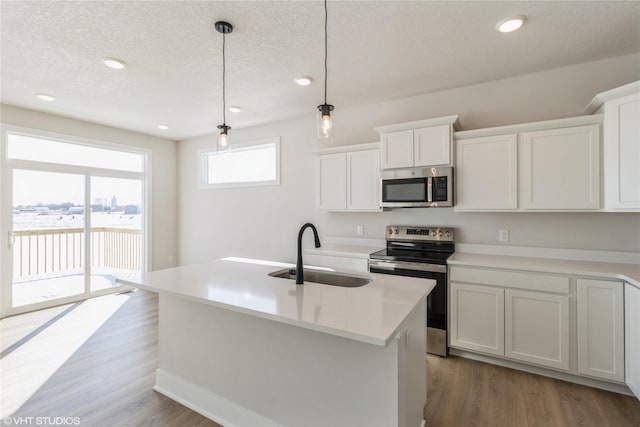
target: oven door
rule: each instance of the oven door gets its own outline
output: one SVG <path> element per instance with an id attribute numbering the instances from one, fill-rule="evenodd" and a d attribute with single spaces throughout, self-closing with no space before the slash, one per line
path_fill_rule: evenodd
<path id="1" fill-rule="evenodd" d="M 385 261 L 370 259 L 369 266 L 370 273 L 388 274 L 409 277 L 431 279 L 436 281 L 436 285 L 427 298 L 427 317 L 426 321 L 428 340 L 427 346 L 428 352 L 442 356 L 446 356 L 448 352 L 446 332 L 447 328 L 447 312 L 448 308 L 447 291 L 447 271 L 445 265 L 439 265 Z"/>

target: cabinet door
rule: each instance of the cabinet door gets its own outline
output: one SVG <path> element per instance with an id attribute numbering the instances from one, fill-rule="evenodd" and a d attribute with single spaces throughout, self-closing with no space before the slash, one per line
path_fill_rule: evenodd
<path id="1" fill-rule="evenodd" d="M 354 210 L 369 210 L 378 211 L 381 209 L 380 198 L 380 151 L 376 149 L 372 150 L 367 150 L 351 152 L 347 153 L 347 209 Z"/>
<path id="2" fill-rule="evenodd" d="M 438 125 L 414 130 L 414 166 L 426 166 L 449 165 L 451 161 L 450 157 L 451 143 L 451 125 Z"/>
<path id="3" fill-rule="evenodd" d="M 385 133 L 381 134 L 381 165 L 382 169 L 386 169 L 407 167 L 411 167 L 415 164 L 413 163 L 414 153 L 413 130 L 400 131 Z"/>
<path id="4" fill-rule="evenodd" d="M 524 291 L 505 290 L 505 356 L 514 359 L 569 371 L 569 297 Z"/>
<path id="5" fill-rule="evenodd" d="M 598 209 L 600 205 L 600 125 L 588 125 L 575 127 L 532 132 L 522 134 L 523 142 L 522 158 L 523 162 L 523 208 L 528 209 L 556 209 L 563 210 Z"/>
<path id="6" fill-rule="evenodd" d="M 513 134 L 496 136 L 476 138 L 456 141 L 456 191 L 457 197 L 456 210 L 515 210 L 517 206 L 517 136 Z"/>
<path id="7" fill-rule="evenodd" d="M 614 101 L 610 101 L 605 104 L 604 139 L 604 162 L 606 207 L 614 209 L 640 210 L 640 94 L 634 94 Z"/>
<path id="8" fill-rule="evenodd" d="M 627 385 L 636 396 L 640 400 L 640 289 L 625 282 L 625 359 L 626 363 L 625 370 L 625 381 Z"/>
<path id="9" fill-rule="evenodd" d="M 346 210 L 346 153 L 320 155 L 317 159 L 317 189 L 316 193 L 317 197 L 317 205 L 319 209 L 328 210 Z"/>
<path id="10" fill-rule="evenodd" d="M 450 287 L 450 346 L 467 349 L 500 356 L 504 356 L 504 289 L 477 285 L 469 285 L 451 282 Z"/>
<path id="11" fill-rule="evenodd" d="M 582 374 L 620 382 L 624 382 L 624 333 L 623 326 L 624 322 L 623 307 L 623 284 L 619 282 L 583 279 L 577 279 L 578 340 L 578 372 Z"/>

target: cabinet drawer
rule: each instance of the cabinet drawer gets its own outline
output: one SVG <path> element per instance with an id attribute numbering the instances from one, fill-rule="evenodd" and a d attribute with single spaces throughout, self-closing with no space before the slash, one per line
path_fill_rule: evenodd
<path id="1" fill-rule="evenodd" d="M 475 268 L 457 267 L 450 267 L 450 281 L 473 283 L 506 287 L 564 294 L 569 294 L 569 277 L 563 276 L 507 270 L 495 270 Z"/>

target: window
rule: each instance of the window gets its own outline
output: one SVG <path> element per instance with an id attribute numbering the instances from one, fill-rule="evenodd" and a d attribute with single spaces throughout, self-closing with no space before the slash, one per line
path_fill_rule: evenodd
<path id="1" fill-rule="evenodd" d="M 67 143 L 39 137 L 10 133 L 8 139 L 7 158 L 16 159 L 87 167 L 102 168 L 124 171 L 143 172 L 144 155 L 136 153 L 102 148 L 74 143 Z"/>
<path id="2" fill-rule="evenodd" d="M 201 188 L 222 188 L 248 186 L 273 185 L 279 185 L 280 181 L 280 142 L 278 137 L 265 140 L 233 145 L 229 152 L 220 153 L 208 148 L 199 152 L 199 183 Z"/>

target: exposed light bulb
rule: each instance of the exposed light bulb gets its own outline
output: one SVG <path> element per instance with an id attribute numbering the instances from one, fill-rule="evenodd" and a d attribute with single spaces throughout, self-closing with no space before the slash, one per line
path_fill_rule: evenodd
<path id="1" fill-rule="evenodd" d="M 318 106 L 318 131 L 317 138 L 321 141 L 327 142 L 333 139 L 333 121 L 331 117 L 331 112 L 334 108 L 332 105 L 325 104 Z"/>
<path id="2" fill-rule="evenodd" d="M 330 116 L 328 115 L 323 115 L 322 118 L 322 127 L 325 132 L 326 132 L 330 131 L 333 127 L 332 121 Z"/>
<path id="3" fill-rule="evenodd" d="M 217 148 L 219 152 L 224 152 L 229 150 L 230 148 L 230 143 L 228 135 L 225 129 L 219 135 L 217 141 Z"/>

